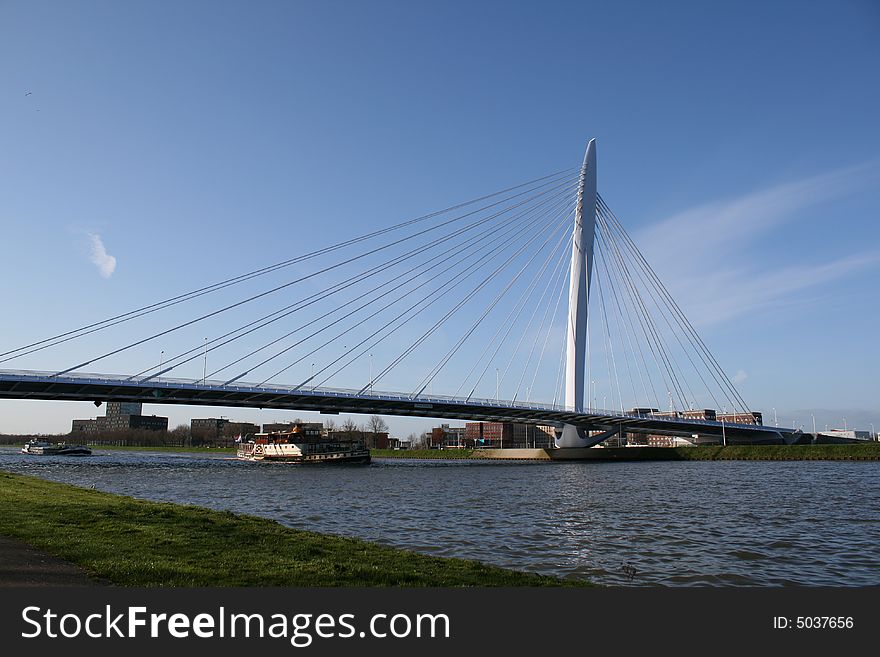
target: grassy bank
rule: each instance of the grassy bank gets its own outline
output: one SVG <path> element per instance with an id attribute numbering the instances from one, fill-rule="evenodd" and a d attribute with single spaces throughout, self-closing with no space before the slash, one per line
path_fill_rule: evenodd
<path id="1" fill-rule="evenodd" d="M 873 442 L 862 444 L 818 445 L 780 445 L 752 446 L 746 445 L 720 446 L 709 446 L 693 448 L 671 448 L 680 460 L 880 460 L 880 443 Z"/>
<path id="2" fill-rule="evenodd" d="M 567 584 L 554 578 L 502 569 L 472 561 L 431 557 L 358 540 L 290 529 L 270 520 L 189 506 L 150 502 L 0 471 L 0 535 L 15 538 L 83 567 L 93 575 L 124 586 L 538 586 Z"/>
<path id="3" fill-rule="evenodd" d="M 683 447 L 670 448 L 652 447 L 605 448 L 591 450 L 583 460 L 644 461 L 671 461 L 766 460 L 880 460 L 880 442 L 861 444 L 819 445 L 751 445 Z M 372 450 L 373 456 L 379 458 L 446 459 L 483 458 L 480 450 Z"/>

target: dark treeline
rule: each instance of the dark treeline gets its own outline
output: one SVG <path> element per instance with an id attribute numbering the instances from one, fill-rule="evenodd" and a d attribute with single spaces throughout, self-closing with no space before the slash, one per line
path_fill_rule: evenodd
<path id="1" fill-rule="evenodd" d="M 234 437 L 223 435 L 215 437 L 192 436 L 189 425 L 181 425 L 170 431 L 166 432 L 141 429 L 133 429 L 95 433 L 41 434 L 0 434 L 0 445 L 22 445 L 32 439 L 45 440 L 49 442 L 64 442 L 70 444 L 81 444 L 97 446 L 162 447 L 231 447 L 235 446 Z"/>

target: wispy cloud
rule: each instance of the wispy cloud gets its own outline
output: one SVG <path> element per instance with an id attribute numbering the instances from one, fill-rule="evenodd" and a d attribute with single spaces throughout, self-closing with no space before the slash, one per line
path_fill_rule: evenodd
<path id="1" fill-rule="evenodd" d="M 797 217 L 799 212 L 832 199 L 842 197 L 880 182 L 880 163 L 870 163 L 829 172 L 749 194 L 741 198 L 714 202 L 687 210 L 642 230 L 637 237 L 651 263 L 661 264 L 662 275 L 676 297 L 686 305 L 693 321 L 704 325 L 728 320 L 747 312 L 760 310 L 792 300 L 795 293 L 835 280 L 880 263 L 880 251 L 868 251 L 808 265 L 779 265 L 752 261 L 746 248 L 765 233 Z"/>
<path id="2" fill-rule="evenodd" d="M 117 261 L 115 257 L 107 253 L 105 246 L 100 235 L 90 233 L 89 237 L 91 245 L 90 260 L 97 268 L 100 275 L 104 278 L 110 278 L 114 272 L 116 267 Z"/>

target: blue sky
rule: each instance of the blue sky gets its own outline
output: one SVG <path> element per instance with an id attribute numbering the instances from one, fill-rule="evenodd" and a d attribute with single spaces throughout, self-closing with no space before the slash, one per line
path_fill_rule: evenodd
<path id="1" fill-rule="evenodd" d="M 880 10 L 875 2 L 811 3 L 357 2 L 5 2 L 0 5 L 0 247 L 4 261 L 2 347 L 12 347 L 328 244 L 580 163 L 587 138 L 599 138 L 599 190 L 624 223 L 751 405 L 789 424 L 843 424 L 880 427 L 880 351 L 876 343 L 880 273 L 880 85 Z M 87 403 L 1 402 L 0 432 L 67 431 L 71 417 L 93 417 L 94 407 Z M 264 422 L 295 414 L 153 407 L 148 412 L 171 415 L 172 424 L 217 413 Z M 0 366 L 47 369 L 80 355 L 72 350 Z M 430 421 L 391 419 L 395 434 L 422 430 Z M 114 370 L 140 368 L 134 360 L 114 363 Z"/>

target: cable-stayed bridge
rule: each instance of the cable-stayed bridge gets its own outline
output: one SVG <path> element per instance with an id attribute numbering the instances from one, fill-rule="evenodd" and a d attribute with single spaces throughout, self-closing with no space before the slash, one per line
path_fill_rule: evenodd
<path id="1" fill-rule="evenodd" d="M 2 351 L 0 367 L 30 365 L 31 369 L 0 369 L 0 399 L 127 401 L 525 422 L 558 426 L 557 447 L 588 447 L 616 432 L 693 436 L 718 436 L 733 442 L 794 442 L 800 431 L 757 424 L 741 395 L 597 189 L 596 143 L 592 140 L 581 168 L 564 170 L 308 252 L 233 277 Z M 91 371 L 138 371 L 124 375 L 91 374 Z"/>

